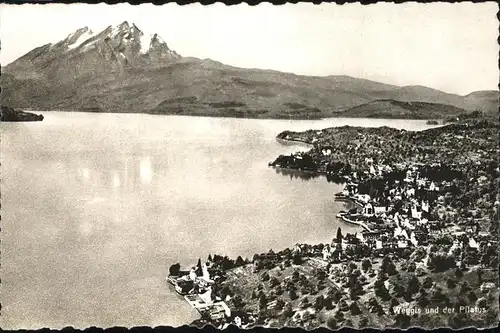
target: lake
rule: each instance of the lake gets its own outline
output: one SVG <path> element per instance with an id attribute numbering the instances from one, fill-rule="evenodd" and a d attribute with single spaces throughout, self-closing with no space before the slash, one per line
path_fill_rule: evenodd
<path id="1" fill-rule="evenodd" d="M 186 266 L 213 253 L 251 258 L 253 254 L 290 247 L 299 242 L 330 242 L 340 225 L 345 233 L 356 229 L 335 219 L 335 215 L 344 205 L 334 201 L 333 196 L 342 187 L 328 182 L 322 177 L 307 180 L 270 169 L 267 164 L 281 154 L 307 149 L 303 144 L 279 144 L 274 136 L 284 130 L 304 130 L 346 125 L 361 126 L 387 126 L 417 130 L 432 127 L 421 121 L 361 119 L 289 120 L 264 120 L 121 114 L 105 114 L 62 112 L 43 112 L 45 119 L 41 123 L 1 123 L 2 180 L 1 189 L 2 219 L 1 294 L 2 310 L 0 326 L 6 329 L 72 326 L 76 328 L 144 325 L 151 326 L 188 324 L 199 316 L 164 282 L 169 266 L 177 261 Z"/>

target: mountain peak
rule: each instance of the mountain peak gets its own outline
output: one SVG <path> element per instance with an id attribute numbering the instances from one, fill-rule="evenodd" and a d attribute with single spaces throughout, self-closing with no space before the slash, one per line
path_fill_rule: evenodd
<path id="1" fill-rule="evenodd" d="M 69 35 L 68 36 L 65 41 L 66 41 L 68 48 L 69 49 L 73 49 L 78 47 L 79 46 L 94 35 L 93 31 L 91 30 L 86 26 L 77 30 L 73 33 Z"/>
<path id="2" fill-rule="evenodd" d="M 131 29 L 138 31 L 138 32 L 142 33 L 142 31 L 134 24 L 136 23 L 133 23 Z"/>

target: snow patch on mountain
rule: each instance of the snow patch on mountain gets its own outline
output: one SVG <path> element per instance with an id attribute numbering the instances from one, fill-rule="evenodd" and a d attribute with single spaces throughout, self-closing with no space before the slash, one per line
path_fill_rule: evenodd
<path id="1" fill-rule="evenodd" d="M 152 34 L 142 34 L 140 38 L 140 53 L 144 54 L 148 52 L 150 48 L 152 36 Z"/>
<path id="2" fill-rule="evenodd" d="M 74 49 L 76 48 L 93 36 L 94 34 L 90 29 L 82 34 L 72 43 L 68 45 L 69 50 L 70 49 Z"/>
<path id="3" fill-rule="evenodd" d="M 91 49 L 98 41 L 97 39 L 91 42 L 87 43 L 82 47 L 80 52 L 85 52 Z"/>

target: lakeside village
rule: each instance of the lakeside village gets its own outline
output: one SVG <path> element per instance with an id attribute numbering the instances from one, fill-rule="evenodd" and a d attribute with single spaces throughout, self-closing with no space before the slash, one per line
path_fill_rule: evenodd
<path id="1" fill-rule="evenodd" d="M 231 324 L 244 328 L 256 326 L 273 327 L 302 327 L 308 329 L 324 326 L 333 329 L 344 327 L 403 328 L 418 326 L 424 328 L 447 326 L 454 328 L 497 326 L 499 317 L 498 268 L 498 214 L 499 208 L 498 123 L 475 119 L 418 132 L 383 128 L 342 127 L 296 133 L 285 131 L 277 136 L 281 139 L 305 142 L 314 145 L 310 152 L 279 156 L 270 166 L 323 174 L 331 181 L 346 184 L 343 192 L 332 195 L 332 199 L 346 201 L 352 208 L 339 213 L 337 219 L 360 226 L 359 232 L 344 235 L 340 227 L 330 244 L 299 244 L 285 250 L 254 255 L 253 260 L 216 255 L 186 271 L 181 271 L 179 264 L 171 266 L 168 280 L 202 316 L 193 325 L 212 324 L 221 329 Z"/>

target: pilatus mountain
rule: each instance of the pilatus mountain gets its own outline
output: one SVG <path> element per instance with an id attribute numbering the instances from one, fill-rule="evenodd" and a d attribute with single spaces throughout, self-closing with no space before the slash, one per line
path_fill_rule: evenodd
<path id="1" fill-rule="evenodd" d="M 462 96 L 451 94 L 421 86 L 408 86 L 402 87 L 346 76 L 306 76 L 269 70 L 236 68 L 213 60 L 183 57 L 170 48 L 158 34 L 146 35 L 134 24 L 124 22 L 117 26 L 110 26 L 97 34 L 86 27 L 73 32 L 65 39 L 54 44 L 47 44 L 34 49 L 3 68 L 0 80 L 2 88 L 2 104 L 10 107 L 34 110 L 52 110 L 110 112 L 142 112 L 146 113 L 263 118 L 318 118 L 334 116 L 412 118 L 422 119 L 447 117 L 476 110 L 492 114 L 497 113 L 498 91 L 481 91 Z"/>

